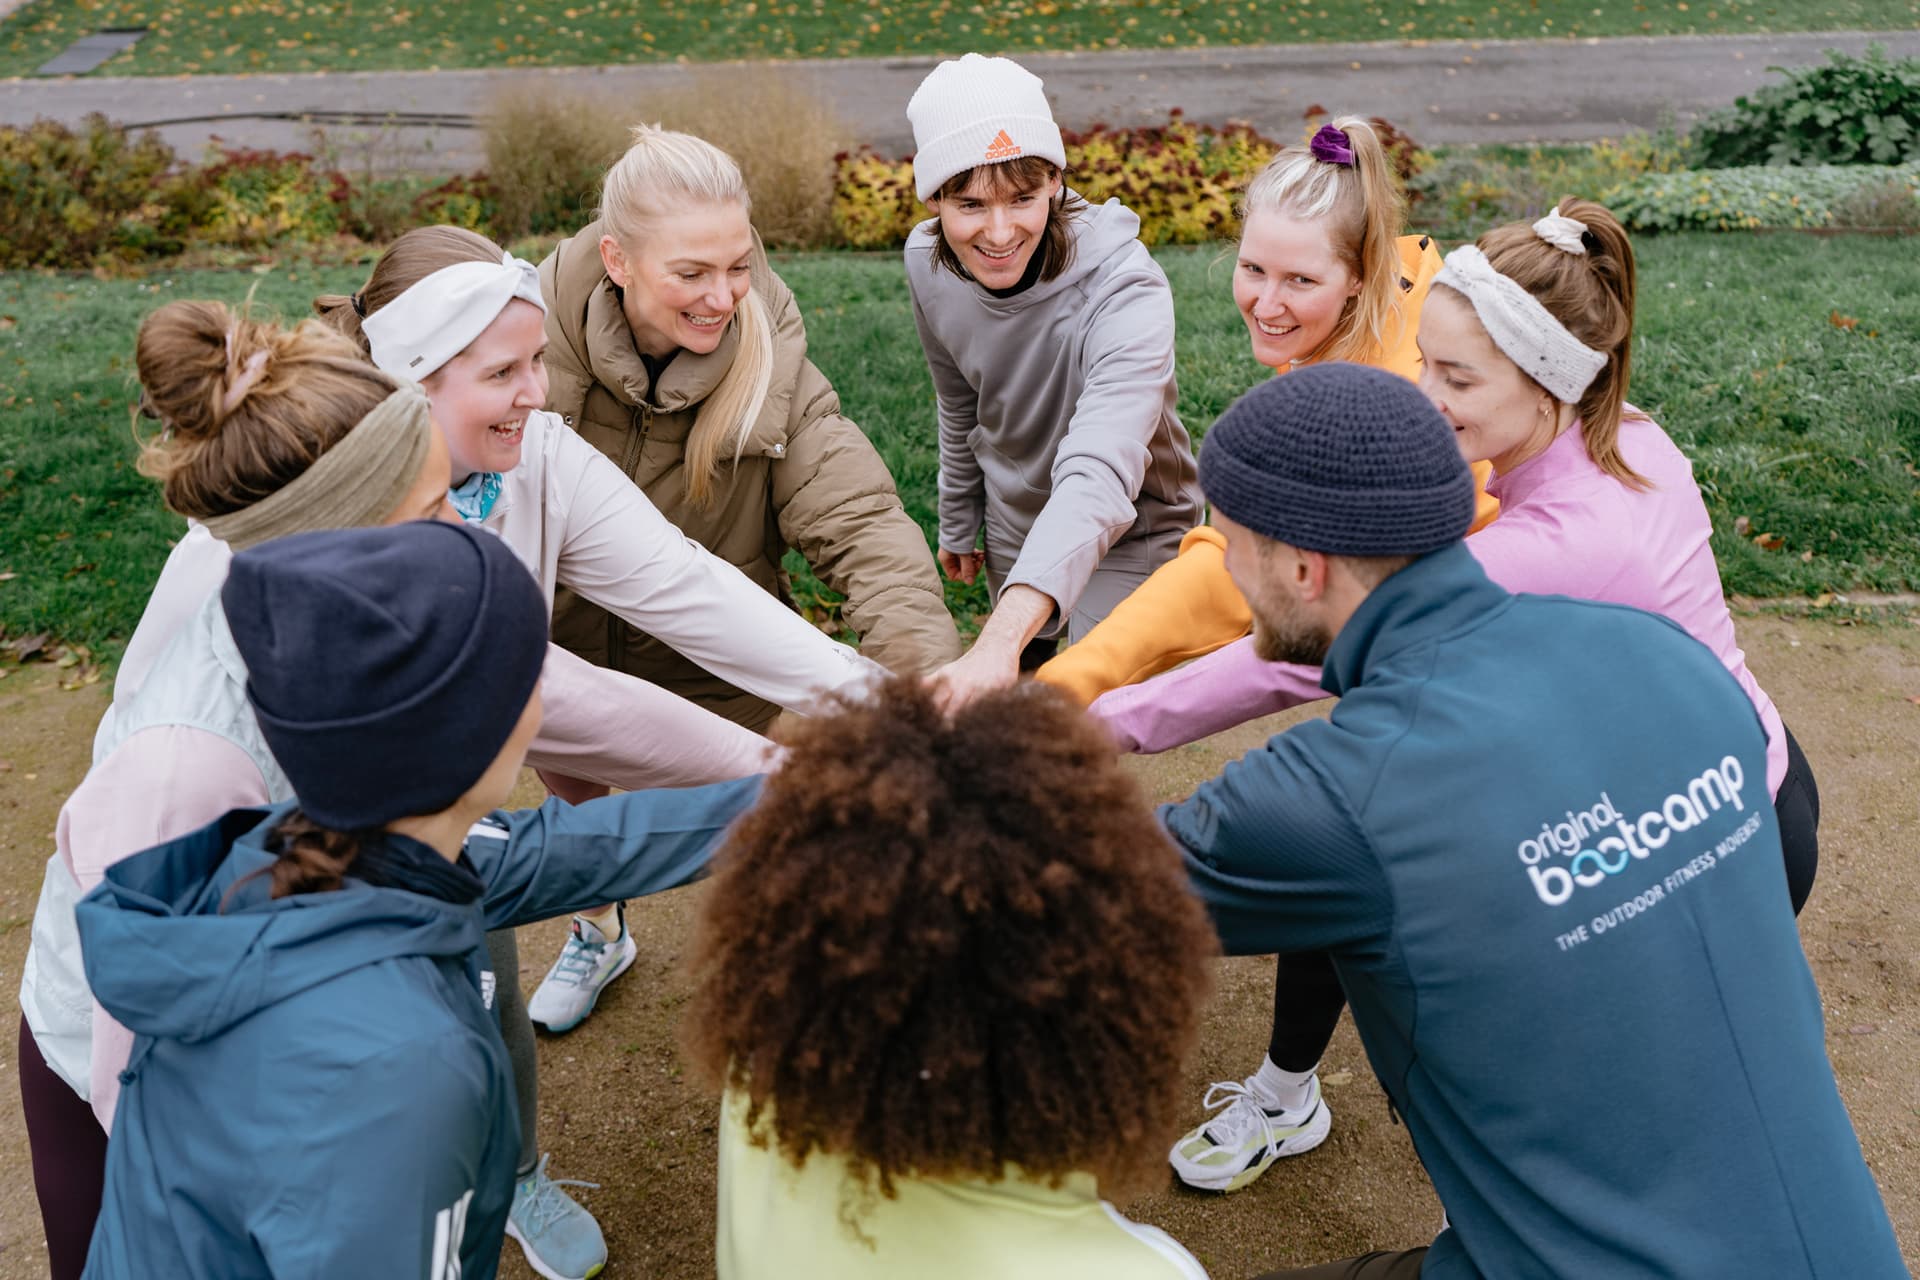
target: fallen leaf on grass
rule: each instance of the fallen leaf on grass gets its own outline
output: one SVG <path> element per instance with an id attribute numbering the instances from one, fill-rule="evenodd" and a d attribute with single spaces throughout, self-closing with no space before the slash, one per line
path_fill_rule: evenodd
<path id="1" fill-rule="evenodd" d="M 1835 599 L 1835 594 L 1831 592 L 1822 592 L 1812 602 L 1811 607 L 1815 609 L 1822 609 L 1831 605 Z"/>
<path id="2" fill-rule="evenodd" d="M 0 315 L 0 331 L 5 331 L 14 329 L 17 325 L 17 318 L 11 315 Z"/>
<path id="3" fill-rule="evenodd" d="M 1739 516 L 1734 523 L 1734 531 L 1736 535 L 1743 538 L 1750 535 L 1751 527 L 1751 520 L 1745 516 Z"/>
<path id="4" fill-rule="evenodd" d="M 16 661 L 25 661 L 41 651 L 51 637 L 48 633 L 42 633 L 37 635 L 19 638 L 11 643 L 10 648 Z"/>
<path id="5" fill-rule="evenodd" d="M 1856 327 L 1859 322 L 1857 318 L 1845 315 L 1835 310 L 1830 312 L 1829 321 L 1833 327 L 1844 330 L 1850 330 Z"/>
<path id="6" fill-rule="evenodd" d="M 1754 536 L 1752 540 L 1761 549 L 1765 551 L 1772 551 L 1781 549 L 1784 545 L 1784 538 L 1776 533 L 1767 532 Z"/>
<path id="7" fill-rule="evenodd" d="M 1803 563 L 1811 563 L 1814 558 L 1815 554 L 1812 549 L 1807 549 L 1802 554 L 1800 558 Z"/>
<path id="8" fill-rule="evenodd" d="M 19 575 L 15 572 L 0 572 L 0 582 L 10 581 L 14 579 Z"/>
<path id="9" fill-rule="evenodd" d="M 1341 1087 L 1352 1082 L 1354 1075 L 1351 1070 L 1343 1069 L 1328 1073 L 1321 1078 L 1321 1083 L 1327 1087 Z"/>

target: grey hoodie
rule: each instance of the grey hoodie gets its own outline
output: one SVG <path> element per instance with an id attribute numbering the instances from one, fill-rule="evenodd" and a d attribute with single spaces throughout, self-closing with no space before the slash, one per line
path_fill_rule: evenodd
<path id="1" fill-rule="evenodd" d="M 1074 218 L 1075 254 L 1065 273 L 1002 299 L 934 263 L 937 220 L 925 221 L 911 234 L 904 254 L 917 325 L 937 393 L 939 429 L 939 546 L 953 552 L 971 551 L 984 527 L 988 573 L 997 586 L 1028 584 L 1053 598 L 1065 618 L 1101 563 L 1148 572 L 1198 520 L 1201 507 L 1193 450 L 1175 409 L 1174 307 L 1167 279 L 1138 238 L 1139 218 L 1111 199 Z"/>

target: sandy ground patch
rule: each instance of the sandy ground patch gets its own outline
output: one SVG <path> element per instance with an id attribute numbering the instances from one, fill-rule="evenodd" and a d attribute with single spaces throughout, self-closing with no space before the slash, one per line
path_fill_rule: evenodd
<path id="1" fill-rule="evenodd" d="M 1819 620 L 1745 618 L 1739 625 L 1755 673 L 1778 702 L 1817 772 L 1823 799 L 1822 866 L 1800 928 L 1828 1011 L 1828 1051 L 1911 1264 L 1920 1260 L 1920 1081 L 1912 1067 L 1920 1041 L 1920 788 L 1920 649 L 1920 630 L 1906 624 L 1844 628 Z M 575 1034 L 542 1042 L 541 1132 L 556 1176 L 590 1178 L 603 1186 L 580 1194 L 605 1227 L 613 1255 L 604 1276 L 683 1280 L 712 1275 L 715 1107 L 681 1071 L 674 1026 L 688 990 L 680 958 L 700 888 L 637 903 L 629 912 L 642 957 Z M 1223 1199 L 1164 1189 L 1128 1205 L 1131 1215 L 1167 1229 L 1193 1249 L 1218 1280 L 1422 1241 L 1436 1228 L 1441 1212 L 1402 1128 L 1391 1121 L 1349 1023 L 1343 1024 L 1324 1068 L 1335 1128 L 1322 1149 L 1282 1164 L 1252 1188 Z M 105 690 L 61 693 L 48 670 L 28 667 L 0 683 L 0 808 L 0 973 L 10 1042 L 17 1012 L 14 996 L 32 911 L 59 803 L 82 775 Z M 1243 1075 L 1258 1062 L 1267 1034 L 1271 972 L 1268 961 L 1224 961 L 1190 1082 L 1195 1116 L 1207 1082 Z M 43 1276 L 45 1265 L 12 1060 L 0 1054 L 0 1169 L 0 1280 Z M 1175 798 L 1293 717 L 1278 717 L 1136 764 L 1156 798 Z M 523 930 L 521 982 L 530 991 L 562 943 L 563 922 Z M 510 1245 L 502 1276 L 532 1277 Z M 526 783 L 520 797 L 531 803 L 540 793 Z"/>

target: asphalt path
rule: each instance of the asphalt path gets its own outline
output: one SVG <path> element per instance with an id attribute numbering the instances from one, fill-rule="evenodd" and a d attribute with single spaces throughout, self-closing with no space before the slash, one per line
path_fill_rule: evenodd
<path id="1" fill-rule="evenodd" d="M 1858 53 L 1877 41 L 1894 56 L 1920 55 L 1920 31 L 1522 41 L 1435 41 L 1021 55 L 1021 61 L 1044 78 L 1063 125 L 1160 123 L 1174 107 L 1202 121 L 1246 120 L 1274 136 L 1291 137 L 1311 107 L 1386 117 L 1424 144 L 1590 140 L 1670 124 L 1679 128 L 1769 81 L 1768 67 L 1815 64 L 1830 47 Z M 247 147 L 312 150 L 320 139 L 348 164 L 453 172 L 480 168 L 485 160 L 477 122 L 503 93 L 565 93 L 631 105 L 636 121 L 716 65 L 650 65 L 233 76 L 26 78 L 0 81 L 0 123 L 25 123 L 41 116 L 75 123 L 94 111 L 131 125 L 154 125 L 175 148 L 194 155 L 213 139 Z M 717 65 L 756 77 L 783 76 L 834 103 L 858 140 L 902 156 L 913 150 L 904 104 L 937 58 L 904 58 Z"/>

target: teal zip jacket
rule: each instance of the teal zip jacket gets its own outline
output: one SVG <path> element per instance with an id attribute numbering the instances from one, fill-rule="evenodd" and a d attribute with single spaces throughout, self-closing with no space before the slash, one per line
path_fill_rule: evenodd
<path id="1" fill-rule="evenodd" d="M 1766 778 L 1766 740 L 1750 702 L 1712 653 L 1665 619 L 1623 607 L 1505 592 L 1458 543 L 1391 575 L 1364 601 L 1330 648 L 1322 683 L 1341 700 L 1330 716 L 1283 732 L 1161 815 L 1231 955 L 1326 949 L 1332 954 L 1372 1066 L 1407 1127 L 1451 1221 L 1426 1256 L 1423 1276 L 1446 1280 L 1587 1276 L 1871 1280 L 1908 1274 L 1825 1057 L 1822 1009 L 1792 918 Z"/>
<path id="2" fill-rule="evenodd" d="M 237 1280 L 246 1277 L 487 1280 L 496 1273 L 518 1157 L 517 1112 L 509 1062 L 491 1008 L 494 984 L 518 977 L 487 972 L 484 933 L 682 884 L 700 874 L 728 823 L 753 803 L 761 783 L 755 778 L 684 790 L 637 792 L 581 804 L 497 814 L 472 829 L 462 860 L 486 887 L 477 901 L 460 902 L 349 878 L 341 890 L 270 899 L 268 878 L 245 879 L 275 861 L 261 843 L 288 808 L 235 810 L 206 828 L 118 863 L 76 908 L 87 978 L 101 1004 L 136 1035 L 110 1140 L 105 1198 L 90 1248 L 86 1276 Z"/>

